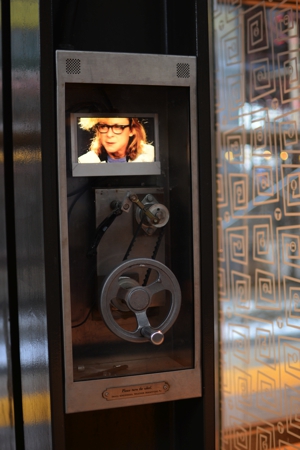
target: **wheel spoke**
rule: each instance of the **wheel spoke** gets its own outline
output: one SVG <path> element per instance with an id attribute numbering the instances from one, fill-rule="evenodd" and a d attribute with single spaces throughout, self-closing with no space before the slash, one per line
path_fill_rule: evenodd
<path id="1" fill-rule="evenodd" d="M 144 327 L 150 326 L 150 324 L 147 316 L 146 311 L 140 311 L 142 312 L 135 313 L 138 325 L 138 329 L 140 329 Z"/>
<path id="2" fill-rule="evenodd" d="M 151 297 L 155 294 L 161 291 L 165 290 L 165 286 L 160 277 L 158 277 L 154 282 L 147 286 L 147 289 L 150 293 Z"/>

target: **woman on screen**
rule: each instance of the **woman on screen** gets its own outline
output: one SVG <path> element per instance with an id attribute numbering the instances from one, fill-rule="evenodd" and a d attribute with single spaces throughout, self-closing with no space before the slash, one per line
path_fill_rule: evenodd
<path id="1" fill-rule="evenodd" d="M 137 118 L 125 118 L 120 117 L 114 118 L 89 118 L 83 117 L 79 119 L 79 128 L 95 133 L 88 152 L 78 158 L 78 162 L 83 163 L 94 163 L 137 162 L 150 162 L 154 161 L 154 147 L 147 143 L 146 133 L 144 128 Z"/>

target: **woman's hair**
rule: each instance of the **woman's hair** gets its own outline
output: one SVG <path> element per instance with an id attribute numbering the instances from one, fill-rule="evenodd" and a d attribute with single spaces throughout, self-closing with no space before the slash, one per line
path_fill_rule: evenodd
<path id="1" fill-rule="evenodd" d="M 126 157 L 131 160 L 135 160 L 138 155 L 142 153 L 142 148 L 143 144 L 147 142 L 146 132 L 143 125 L 139 122 L 138 118 L 132 118 L 128 117 L 131 132 L 133 132 L 133 136 L 129 137 L 128 145 L 126 151 Z M 89 150 L 94 151 L 102 160 L 101 156 L 106 157 L 107 153 L 101 142 L 101 134 L 97 125 L 99 124 L 102 118 L 80 118 L 79 123 L 80 128 L 92 132 L 94 132 L 94 136 L 91 142 Z"/>

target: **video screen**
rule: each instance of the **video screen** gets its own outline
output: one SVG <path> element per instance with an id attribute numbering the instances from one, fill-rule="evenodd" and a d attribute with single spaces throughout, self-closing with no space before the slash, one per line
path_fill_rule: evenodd
<path id="1" fill-rule="evenodd" d="M 73 175 L 121 175 L 144 174 L 158 173 L 159 162 L 158 141 L 158 120 L 156 114 L 102 113 L 78 113 L 71 113 L 71 140 Z"/>

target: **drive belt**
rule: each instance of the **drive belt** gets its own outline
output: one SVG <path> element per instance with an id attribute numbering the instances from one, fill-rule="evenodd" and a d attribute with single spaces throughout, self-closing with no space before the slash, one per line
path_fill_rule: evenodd
<path id="1" fill-rule="evenodd" d="M 93 241 L 87 253 L 88 256 L 93 256 L 97 254 L 97 248 L 101 240 L 105 233 L 112 224 L 117 217 L 124 213 L 119 205 L 110 215 L 103 220 L 97 228 L 95 234 Z M 127 260 L 130 254 L 135 243 L 137 237 L 141 229 L 144 219 L 146 215 L 146 211 L 142 210 L 142 215 L 139 222 L 131 241 L 124 256 L 123 261 Z M 164 235 L 165 230 L 165 226 L 160 228 L 158 237 L 155 244 L 151 259 L 155 260 L 162 240 Z M 143 285 L 144 287 L 147 283 L 152 269 L 148 269 L 144 279 Z"/>

